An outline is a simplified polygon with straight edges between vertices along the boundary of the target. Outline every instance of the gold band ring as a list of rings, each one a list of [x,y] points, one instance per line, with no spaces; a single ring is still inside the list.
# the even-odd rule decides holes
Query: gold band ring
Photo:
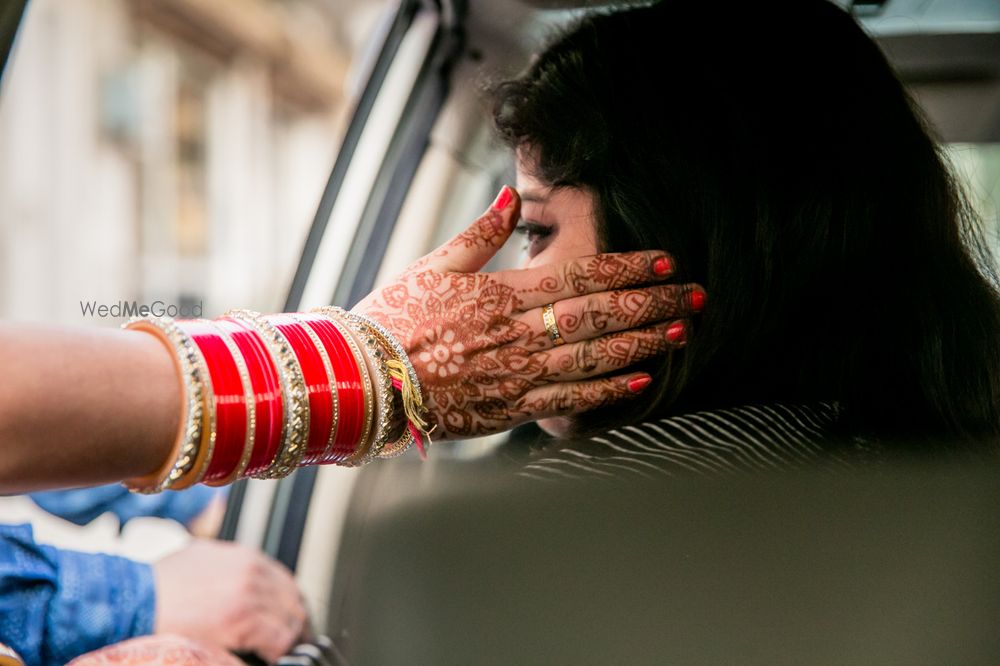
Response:
[[[555,346],[559,346],[565,344],[566,342],[561,335],[558,328],[554,311],[554,307],[551,303],[543,306],[542,313],[543,323],[548,336]]]

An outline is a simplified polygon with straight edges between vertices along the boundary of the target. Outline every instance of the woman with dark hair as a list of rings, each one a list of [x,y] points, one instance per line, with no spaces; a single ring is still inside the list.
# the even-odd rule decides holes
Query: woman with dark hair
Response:
[[[847,444],[919,450],[993,451],[1000,435],[1000,308],[995,277],[974,216],[951,176],[925,123],[877,47],[850,15],[826,0],[716,6],[670,1],[620,11],[592,13],[551,44],[522,76],[495,87],[495,119],[499,134],[516,153],[521,196],[508,187],[473,225],[346,312],[267,316],[237,310],[211,323],[149,317],[128,326],[139,331],[85,332],[56,327],[5,328],[1,348],[8,379],[0,396],[0,429],[7,448],[0,462],[0,486],[9,491],[130,478],[143,489],[186,487],[203,479],[218,484],[246,475],[281,476],[301,463],[357,463],[397,454],[432,429],[436,438],[463,438],[502,431],[532,420],[576,440],[620,426],[666,419],[651,440],[720,438],[740,456],[741,441],[782,443],[796,456],[827,435]],[[528,244],[528,266],[520,270],[480,273],[520,219]],[[233,396],[221,396],[208,380],[218,375]],[[216,407],[243,400],[236,412],[217,416]],[[749,408],[730,424],[720,413]],[[357,422],[338,431],[338,417]]]
[[[131,487],[148,491],[287,474],[299,464],[360,464],[399,453],[431,431],[439,438],[461,438],[505,430],[532,420],[565,439],[562,451],[528,463],[531,475],[701,472],[842,460],[846,451],[994,452],[1000,436],[1000,303],[982,233],[921,117],[879,50],[849,15],[825,0],[717,4],[672,1],[589,16],[549,46],[524,74],[495,88],[495,121],[500,135],[517,156],[519,194],[508,187],[472,226],[347,312],[335,310],[268,316],[238,310],[211,322],[146,318],[129,324],[134,331],[86,332],[50,327],[0,329],[0,353],[7,379],[0,393],[0,491],[126,480]],[[529,264],[522,270],[480,273],[521,217]]]
[[[772,3],[696,3],[667,1],[619,12],[592,14],[550,44],[522,76],[496,86],[494,115],[500,137],[516,152],[529,266],[600,252],[666,247],[673,254],[679,279],[705,285],[712,301],[702,317],[688,322],[685,347],[641,365],[655,380],[642,399],[593,411],[568,423],[547,423],[547,430],[584,434],[685,413],[751,405],[770,406],[739,413],[726,434],[757,442],[804,421],[842,439],[907,450],[994,449],[1000,437],[1000,315],[995,275],[977,220],[947,168],[927,124],[875,44],[849,14],[826,0],[798,0]],[[678,429],[692,441],[718,430],[717,415],[660,424],[659,433],[632,434],[662,441]],[[569,312],[558,320],[564,334],[583,319]]]

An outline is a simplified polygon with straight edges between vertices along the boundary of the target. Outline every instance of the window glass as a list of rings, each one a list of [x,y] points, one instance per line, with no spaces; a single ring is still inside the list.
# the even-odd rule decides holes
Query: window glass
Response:
[[[965,188],[970,202],[984,225],[984,234],[993,252],[995,258],[1000,262],[1000,143],[956,143],[949,145],[947,153],[961,182]]]

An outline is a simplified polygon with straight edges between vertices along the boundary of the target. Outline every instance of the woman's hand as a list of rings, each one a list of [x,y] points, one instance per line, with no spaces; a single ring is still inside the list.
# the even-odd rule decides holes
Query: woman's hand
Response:
[[[683,318],[692,312],[690,293],[701,291],[699,286],[654,284],[672,275],[672,261],[662,250],[596,255],[536,268],[477,273],[510,237],[518,217],[520,200],[513,188],[505,187],[489,210],[458,236],[408,267],[394,282],[371,293],[353,309],[383,323],[405,347],[420,379],[436,439],[477,436],[510,429],[525,421],[586,411],[639,393],[649,382],[650,376],[636,372],[600,377],[684,343]],[[555,346],[543,323],[543,306],[552,302],[563,345]]]

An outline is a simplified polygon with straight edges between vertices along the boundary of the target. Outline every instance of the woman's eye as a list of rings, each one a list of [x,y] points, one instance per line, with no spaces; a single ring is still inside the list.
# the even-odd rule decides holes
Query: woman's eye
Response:
[[[525,237],[525,243],[522,249],[528,253],[529,258],[533,257],[543,249],[553,231],[552,227],[532,222],[523,221],[515,228],[515,232],[520,234]]]

